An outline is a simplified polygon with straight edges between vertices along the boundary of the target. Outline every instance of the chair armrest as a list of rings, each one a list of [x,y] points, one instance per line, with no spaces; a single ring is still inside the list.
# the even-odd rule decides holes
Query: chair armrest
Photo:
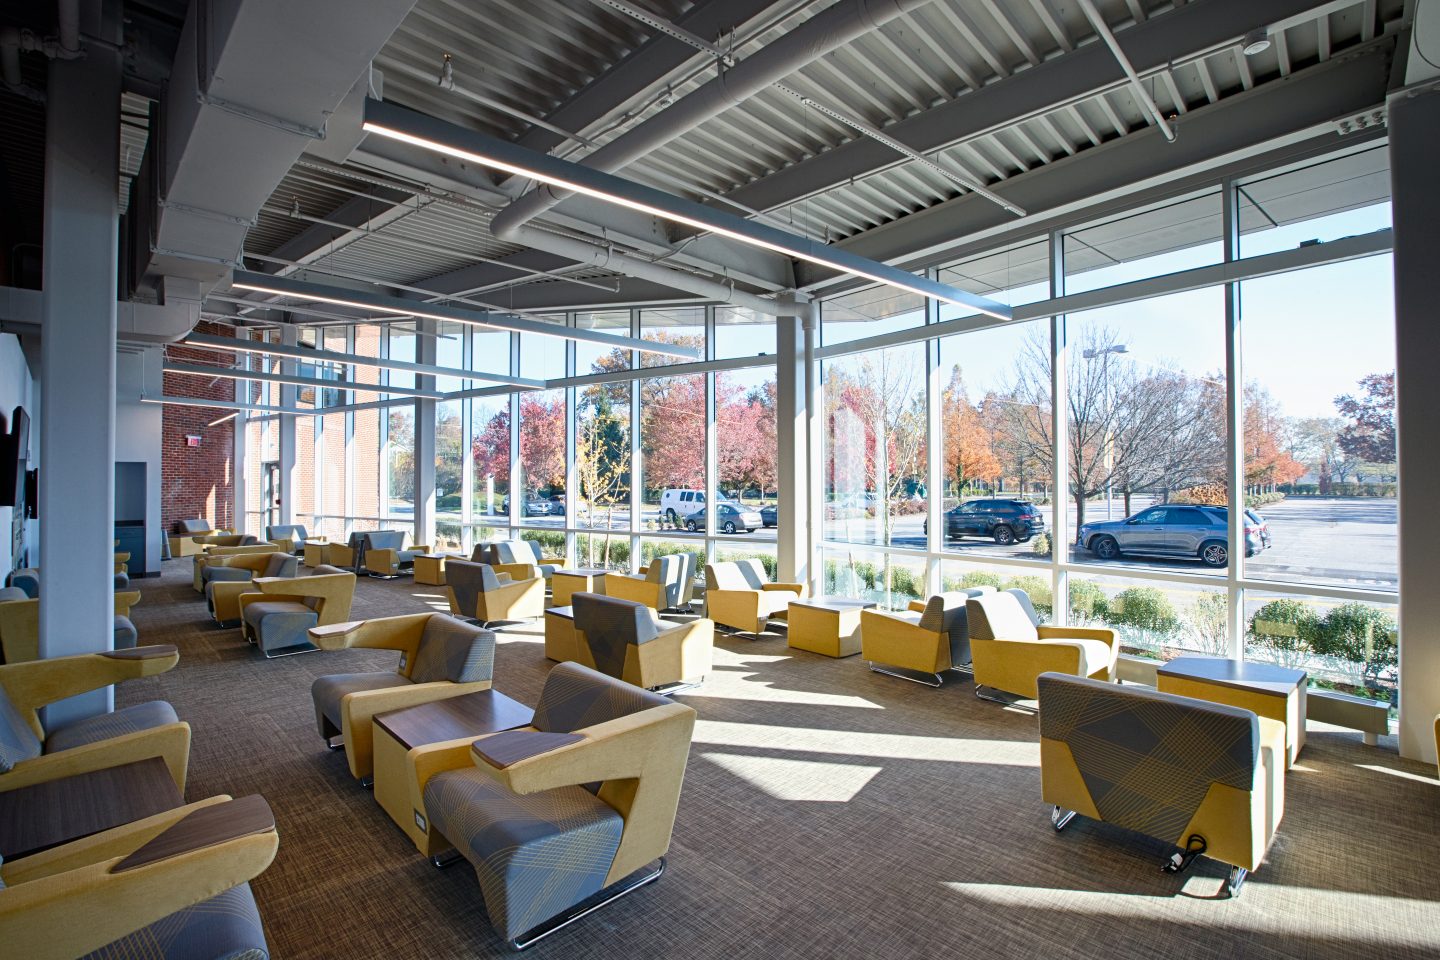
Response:
[[[505,584],[515,582],[510,574],[505,572],[496,572],[495,575],[498,583]]]
[[[428,613],[414,614],[347,622],[311,628],[309,634],[312,641],[323,650],[337,650],[353,648],[387,649],[403,651],[413,656],[416,651],[425,626],[434,614]]]
[[[1109,628],[1096,628],[1045,626],[1036,627],[1038,636],[1041,640],[1052,639],[1056,640],[1071,639],[1090,639],[1103,641],[1114,648],[1117,641],[1117,632]]]
[[[158,645],[158,654],[141,646],[134,649],[147,652],[120,658],[98,654],[84,654],[5,665],[0,671],[0,681],[15,707],[24,715],[45,705],[133,678],[156,675],[172,669],[178,662],[179,650],[172,645]]]
[[[408,549],[413,552],[429,554],[433,552],[432,545],[414,544]]]
[[[669,703],[585,728],[581,739],[514,762],[502,769],[481,761],[475,765],[517,794],[528,794],[556,788],[608,780],[639,777],[643,774],[651,756],[663,755],[662,745],[673,735],[664,720],[670,718],[683,719],[689,736],[695,717],[693,709],[681,704]]]
[[[795,593],[799,596],[804,597],[807,591],[804,584],[796,583],[787,583],[777,582],[764,584],[761,589],[765,591],[787,591]]]
[[[502,732],[476,740],[472,745],[472,751],[477,763],[484,762],[493,767],[503,769],[523,760],[584,740],[584,736],[579,734],[546,732],[535,730],[515,730]]]
[[[116,591],[115,596],[115,614],[128,617],[132,607],[139,604],[141,600],[141,595],[139,591],[133,590],[129,591]]]
[[[248,799],[194,809],[181,807],[184,814],[153,836],[154,826],[129,834],[135,847],[126,859],[111,858],[8,887],[0,901],[0,939],[15,955],[37,960],[59,960],[83,955],[258,876],[274,859],[279,840],[272,817],[267,825],[258,803]],[[193,836],[214,826],[216,821],[248,825],[249,831],[237,836],[231,831],[215,833],[215,843],[197,843]],[[157,851],[174,850],[170,855],[124,866],[148,847],[151,858]],[[129,831],[135,824],[115,829]]]
[[[543,565],[564,565],[567,560],[563,557],[554,557],[556,556],[546,557],[542,557],[539,559],[539,563]]]
[[[188,724],[182,721],[95,742],[20,762],[7,773],[0,775],[0,793],[75,775],[108,769],[151,758],[164,760],[173,780],[183,796],[187,778],[191,730]]]
[[[924,613],[926,609],[926,602],[919,600],[911,600],[907,605],[906,611],[920,613]]]

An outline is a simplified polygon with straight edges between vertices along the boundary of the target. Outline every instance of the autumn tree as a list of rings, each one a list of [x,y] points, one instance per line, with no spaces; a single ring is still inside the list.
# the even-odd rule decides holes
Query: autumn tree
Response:
[[[722,489],[740,491],[755,489],[763,493],[776,489],[778,482],[776,423],[776,384],[772,379],[747,391],[724,372],[716,373],[717,447],[719,482]]]
[[[1345,394],[1334,399],[1339,414],[1349,421],[1341,430],[1338,437],[1339,446],[1351,457],[1367,463],[1387,465],[1396,462],[1395,389],[1395,376],[1393,372],[1367,375],[1357,382],[1361,389],[1360,394]]]
[[[999,481],[1001,472],[1001,464],[993,449],[993,436],[980,409],[971,403],[963,378],[961,367],[955,364],[941,398],[941,427],[944,440],[944,472],[947,482],[953,483],[957,493],[974,482],[982,480]]]
[[[1288,434],[1289,423],[1283,415],[1279,405],[1263,387],[1252,382],[1247,383],[1244,394],[1244,468],[1246,489],[1259,492],[1273,489],[1278,485],[1292,483],[1305,474],[1305,467],[1291,453],[1293,444]]]

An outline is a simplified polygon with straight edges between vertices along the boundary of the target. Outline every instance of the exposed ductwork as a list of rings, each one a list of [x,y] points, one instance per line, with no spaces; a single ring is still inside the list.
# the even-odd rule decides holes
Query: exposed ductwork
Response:
[[[750,98],[804,66],[903,15],[928,4],[932,0],[841,0],[757,53],[716,77],[651,119],[635,127],[580,160],[584,166],[612,173]],[[497,238],[520,243],[518,228],[566,199],[566,191],[543,186],[511,203],[495,217],[490,228]]]
[[[325,138],[327,121],[414,4],[414,0],[314,0],[301,4],[280,0],[210,0],[192,3],[180,40],[166,94],[156,114],[156,128],[140,175],[135,181],[125,235],[128,248],[122,287],[133,299],[158,300],[167,307],[178,280],[190,281],[201,295],[224,280],[237,262],[245,236],[259,210],[309,143]]]

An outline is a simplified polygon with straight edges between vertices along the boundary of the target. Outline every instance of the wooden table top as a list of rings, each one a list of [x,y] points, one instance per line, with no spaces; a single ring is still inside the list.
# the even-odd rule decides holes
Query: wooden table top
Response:
[[[1303,687],[1307,681],[1307,672],[1254,661],[1238,661],[1227,658],[1196,656],[1187,656],[1174,659],[1158,667],[1157,673],[1162,676],[1170,676],[1181,679],[1198,680],[1255,692],[1285,696],[1298,687]]]
[[[150,758],[125,765],[64,778],[0,793],[0,855],[11,860],[178,807],[184,802],[162,758]]]
[[[532,722],[534,710],[496,690],[485,690],[380,714],[374,717],[374,722],[407,749],[428,744],[472,737],[528,725]]]

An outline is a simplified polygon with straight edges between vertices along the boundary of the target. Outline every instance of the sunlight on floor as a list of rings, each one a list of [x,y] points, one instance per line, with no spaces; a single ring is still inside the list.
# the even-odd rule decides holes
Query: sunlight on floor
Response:
[[[769,681],[750,680],[755,674],[727,674],[727,678],[739,680],[745,686],[737,688],[724,688],[716,684],[709,683],[689,694],[690,698],[698,698],[732,700],[752,700],[770,703],[780,703],[822,706],[854,707],[884,710],[883,706],[860,697],[838,694],[793,690],[775,686]]]
[[[1420,775],[1379,765],[1355,764],[1357,768],[1369,771],[1385,774],[1435,787],[1440,787],[1440,781],[1433,777]]]
[[[1071,889],[982,883],[948,882],[943,885],[982,907],[986,905],[1025,910],[1046,909],[1126,921],[1135,920],[1154,921],[1157,901],[1214,908],[1205,910],[1205,924],[1219,928],[1312,940],[1331,938],[1341,942],[1373,942],[1377,956],[1383,955],[1381,946],[1402,944],[1434,950],[1440,943],[1440,909],[1433,902],[1314,888],[1266,886],[1262,876],[1252,875],[1238,900],[1216,899],[1222,878],[1189,878],[1184,892],[1157,896],[1111,891],[1079,891]]]
[[[784,801],[849,802],[881,771],[881,767],[729,754],[705,751],[698,754],[772,797]]]
[[[846,730],[829,730],[701,720],[696,723],[693,742],[723,746],[762,748],[887,759],[916,760],[1037,767],[1039,763],[1039,744],[1030,742],[869,733]]]

